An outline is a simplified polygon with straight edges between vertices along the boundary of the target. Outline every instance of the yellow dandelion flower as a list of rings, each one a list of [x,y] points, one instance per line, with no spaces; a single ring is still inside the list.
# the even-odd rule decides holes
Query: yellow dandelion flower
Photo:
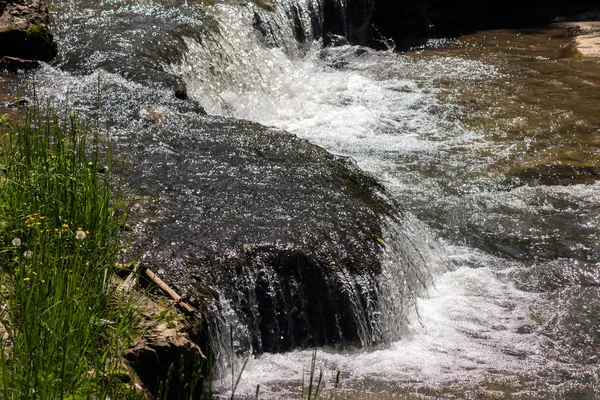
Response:
[[[37,226],[41,225],[41,222],[37,222],[35,223]]]
[[[84,228],[78,227],[77,230],[82,231],[83,229]]]
[[[63,228],[67,228],[70,226],[66,223],[62,225]]]
[[[31,273],[36,276],[37,276],[37,273],[34,271]]]
[[[90,232],[86,230],[85,232],[88,236],[90,233]]]
[[[43,283],[45,283],[45,280],[43,279],[40,281]]]
[[[29,281],[30,279],[31,278],[28,277],[24,278],[24,281]]]

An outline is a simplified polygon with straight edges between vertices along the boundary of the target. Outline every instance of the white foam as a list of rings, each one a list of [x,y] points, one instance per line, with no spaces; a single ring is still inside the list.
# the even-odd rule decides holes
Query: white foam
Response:
[[[341,388],[371,392],[383,388],[388,392],[426,386],[434,388],[451,382],[472,385],[485,379],[491,371],[513,375],[548,368],[548,361],[542,357],[539,343],[535,333],[518,333],[519,328],[536,325],[530,318],[529,304],[540,299],[538,295],[519,291],[513,286],[498,278],[496,269],[503,261],[467,248],[453,247],[451,257],[458,268],[437,277],[427,296],[418,298],[419,317],[413,314],[410,325],[411,333],[404,339],[393,343],[386,349],[353,353],[319,350],[317,356],[317,368],[324,368],[326,380],[330,386],[338,369],[342,374]],[[261,398],[289,398],[298,393],[304,375],[310,367],[312,351],[306,350],[280,354],[265,354],[249,361],[243,373],[238,393],[250,395],[255,392],[257,383],[261,386]],[[481,264],[480,269],[462,265],[461,260],[470,264],[475,261]],[[227,391],[227,383],[223,382],[222,390]],[[282,388],[283,381],[287,389]]]

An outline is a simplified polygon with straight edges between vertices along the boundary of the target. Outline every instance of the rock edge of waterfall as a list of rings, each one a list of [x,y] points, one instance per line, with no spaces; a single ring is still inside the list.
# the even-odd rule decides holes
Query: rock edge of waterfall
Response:
[[[8,0],[0,0],[0,68],[13,72],[35,68],[39,66],[38,61],[50,61],[57,55],[57,48],[54,42],[52,33],[48,28],[50,17],[47,4],[39,0],[26,0],[22,1]]]
[[[288,350],[297,346],[310,346],[318,333],[320,342],[332,345],[355,344],[358,340],[352,307],[344,285],[330,285],[340,276],[374,277],[381,272],[384,218],[401,219],[400,206],[387,196],[377,181],[354,166],[351,160],[335,156],[291,134],[245,121],[174,113],[167,119],[157,122],[144,120],[138,131],[116,141],[116,151],[120,158],[130,160],[123,167],[123,174],[130,183],[130,189],[140,197],[132,209],[133,247],[142,254],[141,259],[197,306],[219,303],[226,298],[233,299],[241,325],[256,326],[256,331],[248,337],[247,349],[252,348],[254,352]]]

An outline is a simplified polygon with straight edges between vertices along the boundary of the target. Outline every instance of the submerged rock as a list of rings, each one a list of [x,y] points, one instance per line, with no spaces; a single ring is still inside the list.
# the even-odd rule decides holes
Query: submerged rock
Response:
[[[167,120],[150,122],[144,119],[136,132],[116,140],[116,151],[120,158],[131,160],[123,168],[123,174],[131,184],[131,190],[143,197],[132,209],[134,228],[132,239],[141,256],[162,278],[196,305],[209,304],[218,316],[229,306],[236,316],[223,324],[238,324],[236,335],[240,350],[257,352],[287,350],[297,346],[310,346],[318,335],[318,342],[336,346],[363,345],[371,322],[365,310],[377,299],[375,278],[381,271],[383,254],[383,218],[395,214],[393,201],[382,199],[377,182],[344,160],[288,133],[245,121],[172,113]]]
[[[55,57],[57,51],[52,32],[48,29],[49,15],[47,4],[39,0],[25,0],[21,1],[7,0],[0,0],[0,57],[13,57],[2,64],[8,69],[15,64],[14,59],[48,61]],[[32,61],[22,61],[17,69],[38,67],[36,63]]]

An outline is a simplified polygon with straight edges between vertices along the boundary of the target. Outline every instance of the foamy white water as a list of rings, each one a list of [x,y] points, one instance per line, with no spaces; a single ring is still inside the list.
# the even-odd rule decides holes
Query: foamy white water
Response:
[[[538,371],[554,368],[554,363],[544,357],[535,330],[535,323],[531,319],[531,304],[541,299],[536,295],[520,291],[500,277],[513,267],[507,262],[477,252],[472,249],[448,246],[451,264],[456,268],[437,277],[427,296],[417,300],[418,315],[414,313],[409,322],[410,333],[405,339],[392,343],[385,349],[356,352],[337,352],[319,348],[317,355],[317,372],[323,368],[325,386],[331,388],[337,372],[341,370],[341,386],[345,391],[358,392],[358,399],[370,393],[394,394],[416,391],[420,388],[440,389],[449,384],[475,388],[492,374],[508,380],[534,374]],[[260,385],[261,398],[279,399],[297,397],[303,380],[307,383],[313,352],[309,350],[280,354],[265,354],[249,360],[237,390],[237,394],[251,396],[256,392],[256,385]],[[228,393],[229,382],[227,377],[221,384],[224,394]],[[473,264],[481,266],[473,269]]]

